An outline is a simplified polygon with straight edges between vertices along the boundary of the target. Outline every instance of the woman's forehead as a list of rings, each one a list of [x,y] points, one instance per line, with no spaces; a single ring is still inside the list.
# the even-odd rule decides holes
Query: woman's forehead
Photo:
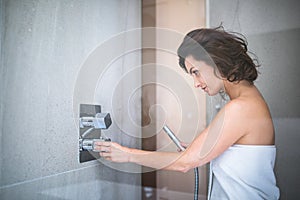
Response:
[[[185,64],[187,68],[196,67],[198,66],[200,61],[195,60],[193,57],[194,56],[187,56],[185,60]]]
[[[188,72],[191,68],[201,69],[199,68],[203,69],[208,68],[212,68],[211,66],[207,65],[204,61],[200,61],[193,58],[193,56],[187,56],[185,60],[185,65],[187,69]]]

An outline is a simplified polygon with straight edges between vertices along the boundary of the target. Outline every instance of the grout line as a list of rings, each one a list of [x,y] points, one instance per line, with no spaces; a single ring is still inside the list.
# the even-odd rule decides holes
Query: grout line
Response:
[[[59,173],[50,175],[37,178],[33,179],[20,182],[7,185],[3,186],[0,187],[0,190],[5,189],[6,189],[17,186],[24,184],[33,182],[56,176],[62,175],[68,173],[79,171],[85,169],[101,165],[98,163],[96,164],[85,167],[80,168],[67,171],[66,171]]]

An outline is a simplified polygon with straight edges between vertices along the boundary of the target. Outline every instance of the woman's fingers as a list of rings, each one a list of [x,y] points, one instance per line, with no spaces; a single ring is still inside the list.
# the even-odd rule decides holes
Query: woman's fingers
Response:
[[[102,152],[111,152],[111,147],[99,146],[93,149],[97,150],[95,151]]]
[[[99,152],[111,152],[111,145],[110,143],[112,142],[95,142],[94,145],[94,150],[98,151]]]
[[[179,143],[185,148],[187,148],[189,145],[189,143],[181,142]]]
[[[111,158],[110,157],[110,153],[104,152],[100,152],[99,155],[104,158],[107,159]]]
[[[104,146],[108,147],[112,145],[110,144],[113,142],[101,141],[96,141],[94,144],[98,146]]]
[[[94,149],[99,152],[99,155],[105,159],[108,160],[116,162],[128,162],[128,153],[124,150],[128,149],[122,146],[117,143],[113,142],[104,142],[100,141],[102,142],[95,142],[94,145]]]
[[[186,148],[190,145],[189,144],[184,142],[180,142],[181,146],[184,146],[182,147]],[[179,152],[183,151],[182,150],[178,148],[177,151]]]
[[[100,156],[105,159],[107,160],[111,160],[111,155],[112,151],[111,146],[109,143],[111,142],[95,142],[94,146],[94,150],[98,151]]]

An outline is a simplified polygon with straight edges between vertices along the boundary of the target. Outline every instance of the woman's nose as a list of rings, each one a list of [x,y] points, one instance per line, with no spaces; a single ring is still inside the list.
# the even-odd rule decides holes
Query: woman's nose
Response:
[[[199,81],[195,79],[194,84],[195,88],[201,87],[199,86],[201,85]]]
[[[199,88],[201,86],[201,82],[196,78],[194,78],[194,86],[195,88]]]

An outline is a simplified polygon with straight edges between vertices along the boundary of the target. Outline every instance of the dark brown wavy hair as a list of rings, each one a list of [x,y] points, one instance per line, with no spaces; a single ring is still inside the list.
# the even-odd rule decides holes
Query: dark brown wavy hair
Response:
[[[190,32],[186,35],[183,41],[176,52],[179,57],[179,65],[187,72],[185,64],[185,58],[188,56],[193,56],[194,59],[204,61],[209,65],[216,66],[221,76],[231,82],[238,82],[242,80],[245,80],[252,84],[256,79],[258,75],[257,67],[259,66],[256,56],[252,53],[248,51],[247,46],[247,42],[244,36],[240,34],[231,32],[233,33],[226,32],[222,26],[218,26],[220,27],[209,29],[197,29]],[[255,57],[253,59],[248,55],[249,53]]]

